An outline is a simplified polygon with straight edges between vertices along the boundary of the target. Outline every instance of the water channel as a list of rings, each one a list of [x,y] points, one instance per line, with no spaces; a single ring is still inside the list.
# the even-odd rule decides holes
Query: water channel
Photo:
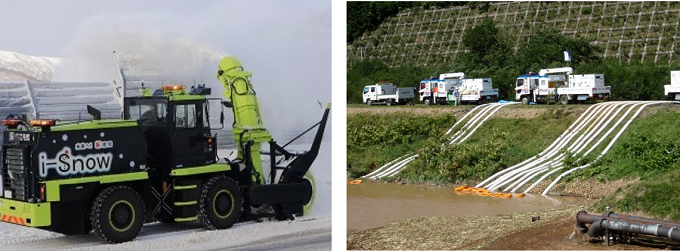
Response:
[[[522,198],[514,198],[508,199],[480,196],[470,193],[456,193],[453,188],[445,188],[432,186],[391,183],[379,183],[363,181],[365,183],[347,186],[347,231],[365,230],[384,226],[402,219],[413,218],[423,216],[452,216],[475,215],[493,215],[537,211],[556,207],[563,204],[575,201],[575,197],[561,196],[546,196],[529,194]]]

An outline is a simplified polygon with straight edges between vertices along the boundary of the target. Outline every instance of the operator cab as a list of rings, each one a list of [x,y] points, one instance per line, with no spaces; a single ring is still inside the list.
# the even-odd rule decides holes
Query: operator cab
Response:
[[[184,92],[184,86],[177,85],[175,86],[165,86],[151,94],[147,91],[141,91],[147,95],[139,97],[124,98],[124,119],[137,121],[145,136],[148,143],[148,165],[153,168],[163,168],[168,170],[187,167],[201,166],[216,163],[216,142],[210,131],[208,108],[208,102],[204,95],[210,95],[210,88],[201,87],[192,89],[190,93]]]

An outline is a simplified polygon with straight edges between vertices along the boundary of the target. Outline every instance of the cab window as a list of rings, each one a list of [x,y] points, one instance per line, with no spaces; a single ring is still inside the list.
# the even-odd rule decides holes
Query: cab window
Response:
[[[365,87],[364,92],[363,90],[363,94],[365,94],[369,92],[370,88],[369,87]]]
[[[134,101],[127,104],[128,106],[127,108],[128,114],[126,114],[126,119],[137,120],[143,126],[164,126],[167,112],[166,102],[160,102],[146,101],[134,102]]]
[[[519,79],[518,78],[516,87],[518,88],[523,86],[524,84],[524,79]]]
[[[185,104],[183,105],[175,105],[175,126],[177,129],[188,128],[196,128],[196,104]]]

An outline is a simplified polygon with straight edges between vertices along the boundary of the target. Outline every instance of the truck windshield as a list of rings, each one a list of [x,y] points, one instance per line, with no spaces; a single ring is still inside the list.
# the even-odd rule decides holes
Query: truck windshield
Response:
[[[370,87],[366,87],[363,92],[364,94],[368,93],[370,89],[368,88]]]
[[[518,78],[516,87],[518,87],[518,88],[523,86],[524,84],[524,79],[519,79]]]
[[[125,107],[125,119],[134,120],[139,121],[140,125],[145,126],[166,126],[167,108],[167,101],[163,100],[126,100]]]

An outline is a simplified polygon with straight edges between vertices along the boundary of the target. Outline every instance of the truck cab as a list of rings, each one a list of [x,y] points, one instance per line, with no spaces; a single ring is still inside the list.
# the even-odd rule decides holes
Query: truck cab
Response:
[[[421,103],[422,101],[426,105],[437,104],[437,98],[439,90],[440,79],[435,77],[431,77],[420,82],[420,87],[419,94]],[[442,90],[445,91],[447,90]]]
[[[516,81],[516,85],[515,89],[516,93],[516,100],[520,100],[524,104],[528,104],[531,102],[538,102],[542,103],[546,102],[549,96],[552,97],[551,101],[555,101],[555,88],[560,88],[565,87],[565,75],[540,75],[536,72],[528,72],[527,74],[519,76]]]
[[[184,92],[184,86],[165,86],[160,90],[155,92],[154,95],[148,96],[124,98],[124,119],[137,121],[148,142],[155,142],[148,145],[148,160],[149,166],[168,170],[186,167],[209,165],[216,162],[216,145],[215,138],[211,135],[207,100],[203,95],[208,95],[211,89],[199,87],[193,90],[187,95],[179,95]],[[178,95],[171,95],[174,91]]]
[[[365,86],[362,98],[365,104],[369,105],[376,104],[385,104],[389,105],[400,104],[406,104],[409,100],[414,98],[413,89],[409,87],[407,88],[398,88],[398,86],[389,82],[390,81],[383,82],[382,81],[375,85]]]

